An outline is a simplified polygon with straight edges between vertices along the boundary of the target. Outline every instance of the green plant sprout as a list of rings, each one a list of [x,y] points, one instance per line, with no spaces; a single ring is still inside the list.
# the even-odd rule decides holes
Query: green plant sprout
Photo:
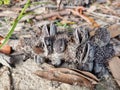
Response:
[[[10,4],[10,0],[0,0],[0,5],[4,5],[2,4],[9,5]]]
[[[3,0],[4,4],[8,5],[9,3],[10,5],[10,0]]]
[[[65,28],[68,28],[70,26],[67,24],[62,24],[61,22],[57,21],[55,22],[57,26],[61,26]]]
[[[15,29],[15,28],[17,25],[19,21],[24,15],[25,11],[30,5],[30,0],[27,0],[27,1],[24,7],[18,16],[13,23],[12,27],[11,28],[6,36],[4,41],[0,46],[0,48],[5,45],[7,41],[8,41]]]

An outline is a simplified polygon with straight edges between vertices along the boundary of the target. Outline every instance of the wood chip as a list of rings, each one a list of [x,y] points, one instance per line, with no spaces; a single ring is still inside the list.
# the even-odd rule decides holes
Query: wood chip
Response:
[[[112,74],[115,79],[115,80],[120,87],[120,58],[118,57],[114,57],[110,60],[109,65],[109,67]]]

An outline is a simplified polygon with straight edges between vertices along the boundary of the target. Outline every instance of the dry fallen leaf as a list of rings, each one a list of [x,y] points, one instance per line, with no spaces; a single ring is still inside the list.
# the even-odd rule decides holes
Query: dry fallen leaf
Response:
[[[120,87],[120,58],[118,57],[114,57],[110,60],[109,64],[109,68],[112,74],[115,79],[115,80],[118,84]]]
[[[85,71],[81,71],[76,69],[70,69],[79,73],[80,73],[81,76],[87,79],[93,83],[91,84],[98,84],[96,82],[100,81],[99,80],[98,78],[91,73]]]
[[[111,26],[110,26],[108,30],[110,31],[111,38],[116,37],[118,35],[120,35],[120,23],[116,24],[115,24]]]
[[[46,69],[43,70],[38,70],[35,72],[33,73],[40,77],[50,80],[57,81],[70,84],[76,84],[82,86],[91,87],[91,88],[95,85],[93,84],[97,84],[98,80],[96,77],[88,72],[80,71],[64,68],[59,68],[49,67],[50,66],[44,68]]]
[[[1,35],[0,38],[0,42],[3,38],[4,39]]]
[[[5,45],[0,49],[0,53],[1,52],[5,54],[10,54],[12,50],[12,49],[9,45]],[[0,46],[4,41],[4,39],[1,35],[0,38]]]
[[[0,52],[6,54],[10,54],[12,50],[12,48],[8,45],[4,45],[0,50]],[[1,45],[1,44],[0,43],[0,45]]]
[[[120,35],[120,23],[115,24],[111,25],[108,29],[110,33],[111,38],[115,37],[119,35]],[[95,30],[94,30],[90,32],[90,34],[92,37],[95,33]]]

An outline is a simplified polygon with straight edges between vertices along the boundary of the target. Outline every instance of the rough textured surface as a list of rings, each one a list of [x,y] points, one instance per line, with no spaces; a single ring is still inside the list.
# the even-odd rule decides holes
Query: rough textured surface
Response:
[[[14,69],[12,70],[13,74],[12,74],[14,78],[13,77],[13,82],[15,90],[74,90],[72,89],[77,90],[87,90],[87,89],[83,87],[84,88],[79,89],[81,88],[78,86],[71,85],[59,83],[57,82],[51,81],[44,79],[43,79],[39,77],[32,73],[36,71],[36,70],[40,70],[42,68],[36,64],[33,60],[30,59],[28,60],[20,65],[19,65]]]
[[[33,57],[33,53],[36,56],[40,55],[45,51],[38,47],[40,46],[40,48],[43,44],[36,42],[39,41],[39,37],[41,34],[41,27],[45,24],[50,24],[51,22],[51,21],[47,19],[42,21],[43,20],[36,20],[36,15],[41,16],[41,13],[51,13],[53,10],[52,9],[48,10],[45,9],[44,5],[47,6],[46,4],[42,4],[41,7],[37,8],[32,12],[36,12],[32,15],[35,18],[30,19],[31,15],[26,16],[19,22],[15,30],[14,34],[13,34],[9,43],[13,48],[14,49],[19,51],[19,52],[23,50],[23,51],[28,50],[28,52],[24,52],[24,54],[22,57],[18,53],[17,58],[13,56],[16,64],[16,68],[13,68],[9,70],[8,68],[1,67],[0,70],[0,90],[10,90],[14,85],[14,90],[89,90],[89,89],[82,87],[73,85],[73,86],[66,84],[61,83],[59,82],[49,81],[36,76],[32,73],[38,69],[41,69],[41,66],[38,66],[38,64],[44,63],[44,58],[42,59],[43,56],[37,57],[38,62],[37,65],[33,60],[33,58],[37,58]],[[77,68],[76,65],[76,59],[76,47],[80,46],[74,44],[74,39],[70,39],[72,38],[71,32],[75,31],[72,29],[80,26],[85,25],[89,27],[91,25],[87,23],[80,17],[76,17],[72,15],[65,16],[61,16],[65,19],[70,21],[75,22],[75,24],[66,26],[62,26],[58,27],[60,31],[64,31],[56,38],[59,39],[64,37],[69,41],[70,41],[69,45],[65,51],[64,52],[66,53],[58,54],[54,54],[50,55],[53,56],[48,58],[53,59],[54,59],[53,66],[57,61],[58,67],[60,62],[59,57],[63,58],[64,56],[66,61],[66,63],[61,64],[61,67],[72,68]],[[119,13],[120,9],[118,8],[119,6],[119,0],[112,0],[114,2],[109,5],[108,6],[105,2],[105,5],[102,1],[112,1],[110,0],[97,0],[98,1],[103,3],[99,5],[93,5],[93,8],[90,8],[91,13],[88,12],[87,15],[85,10],[85,14],[92,18],[102,27],[109,26],[113,24],[119,23],[120,19],[119,18],[120,14]],[[14,5],[12,8],[12,5],[9,7],[6,6],[0,7],[0,12],[1,10],[0,17],[0,35],[4,36],[5,37],[8,32],[9,28],[10,28],[12,23],[11,23],[17,16],[20,10],[24,5],[26,0],[19,0],[21,2],[15,2],[18,1],[18,0],[16,0],[12,1]],[[103,48],[96,49],[96,52],[100,55],[96,55],[96,62],[100,62],[100,64],[98,63],[96,64],[97,70],[96,69],[97,74],[100,72],[104,73],[107,67],[103,65],[103,61],[104,62],[108,61],[102,59],[107,59],[112,55],[111,50],[112,52],[112,46],[107,45],[108,47],[104,46],[105,45],[101,46]],[[119,90],[119,89],[114,81],[116,80],[109,74],[107,74],[100,82],[96,87],[96,90]],[[74,9],[75,6],[79,6],[81,5],[89,7],[90,3],[94,1],[96,1],[95,0],[63,0],[63,3],[66,7],[67,5]],[[28,41],[22,44],[28,43],[24,49],[22,46],[22,50],[19,47],[18,43],[18,39],[23,38],[21,37],[25,37]],[[41,2],[42,1],[52,1],[50,0],[31,0],[33,3],[37,1]],[[12,76],[13,83],[9,82],[9,77],[10,73]],[[108,45],[109,39],[109,35],[104,42],[104,39],[102,43],[103,44],[105,41]],[[114,35],[110,33],[113,37],[119,34],[119,31],[116,35],[116,31]],[[36,5],[31,5],[31,8],[38,6]],[[66,35],[62,33],[66,33],[69,34],[69,37]],[[52,20],[52,22],[56,22],[55,20]],[[35,35],[36,30],[38,34]],[[98,37],[96,37],[97,41],[99,39]],[[22,60],[27,60],[24,62],[20,60]],[[98,75],[102,76],[102,73]],[[106,36],[106,34],[104,35],[103,33],[103,36]],[[83,38],[83,42],[84,40],[86,38]],[[40,63],[39,59],[41,59],[41,61]],[[59,20],[57,22],[60,23]],[[112,32],[114,32],[115,28]],[[35,37],[31,37],[31,35],[33,36]],[[101,34],[100,38],[102,38]],[[30,36],[30,40],[29,42],[29,38]],[[31,57],[31,59],[27,58]],[[32,46],[35,45],[35,47]],[[32,42],[30,41],[33,40]],[[17,47],[15,46],[18,45]]]
[[[9,72],[7,67],[4,67],[0,69],[0,73],[1,71],[0,76],[0,89],[3,90],[10,90],[10,84],[9,73],[11,72]]]
[[[120,69],[119,71],[120,64],[119,66],[120,62],[120,58],[116,57],[114,57],[114,59],[113,57],[109,63],[109,67],[111,71],[113,76],[116,80],[118,85],[120,86],[120,81],[119,80],[120,76],[119,78],[120,74]]]

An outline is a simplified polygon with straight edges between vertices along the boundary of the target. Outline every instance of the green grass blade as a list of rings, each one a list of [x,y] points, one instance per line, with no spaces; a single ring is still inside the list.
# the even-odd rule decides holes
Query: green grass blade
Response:
[[[0,48],[5,45],[7,41],[8,41],[15,29],[15,28],[17,25],[20,19],[22,18],[25,11],[29,6],[30,4],[30,0],[27,0],[27,2],[19,15],[15,20],[13,23],[13,24],[10,30],[5,38],[4,42],[0,45]]]

